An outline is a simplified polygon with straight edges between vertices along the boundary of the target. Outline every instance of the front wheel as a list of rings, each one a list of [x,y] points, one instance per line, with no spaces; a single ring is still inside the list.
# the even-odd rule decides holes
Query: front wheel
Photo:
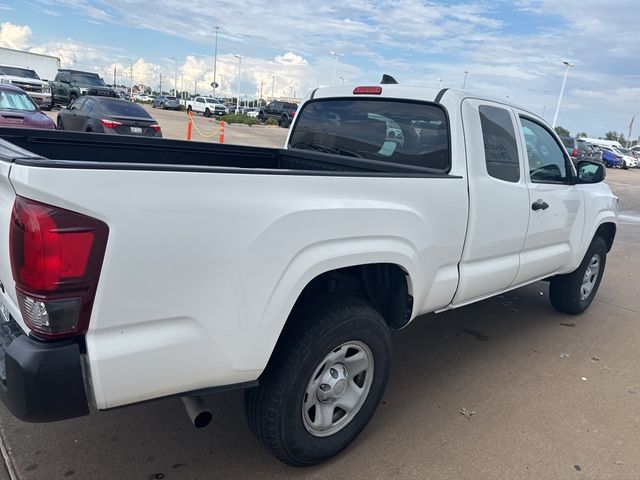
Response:
[[[260,385],[245,392],[245,407],[249,426],[271,453],[284,463],[294,466],[307,466],[316,464],[333,457],[349,445],[364,428],[374,413],[384,393],[390,368],[391,346],[389,330],[380,314],[368,303],[354,299],[343,299],[323,304],[317,304],[311,309],[296,314],[291,320],[294,326],[285,330],[270,362],[260,379]]]
[[[549,289],[551,305],[558,311],[570,314],[580,314],[588,308],[593,300],[599,287],[605,269],[607,248],[606,243],[601,237],[597,236],[593,240],[579,267],[573,273],[555,276],[551,280]]]

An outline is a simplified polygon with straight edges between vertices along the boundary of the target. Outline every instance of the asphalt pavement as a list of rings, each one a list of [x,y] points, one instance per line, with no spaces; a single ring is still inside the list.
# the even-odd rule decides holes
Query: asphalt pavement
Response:
[[[621,222],[598,295],[587,313],[576,317],[557,313],[548,302],[548,284],[541,282],[457,310],[418,318],[407,328],[393,335],[394,360],[387,392],[371,423],[351,446],[339,456],[319,466],[303,469],[290,468],[271,458],[245,424],[241,391],[206,397],[215,417],[210,426],[199,431],[191,426],[179,399],[169,399],[106,412],[93,412],[87,417],[51,424],[26,424],[15,419],[0,404],[0,426],[16,477],[29,480],[74,479],[157,479],[176,480],[199,479],[409,479],[467,480],[500,479],[601,479],[630,480],[640,478],[640,295],[636,294],[640,285],[640,170],[608,170],[608,183],[620,198]],[[284,129],[237,127],[248,133],[271,132],[250,143],[284,140]],[[174,119],[172,111],[156,115],[163,126]]]
[[[243,124],[225,124],[224,133],[224,144],[247,145],[278,148],[284,145],[288,129],[275,126],[266,126],[261,124],[250,127]],[[157,108],[155,109],[148,105],[143,105],[149,114],[159,122],[164,138],[183,140],[187,140],[188,116],[185,111],[164,110]],[[206,118],[200,114],[193,114],[192,141],[220,143],[220,121],[214,117]],[[56,109],[50,112],[46,112],[55,122],[59,111]]]

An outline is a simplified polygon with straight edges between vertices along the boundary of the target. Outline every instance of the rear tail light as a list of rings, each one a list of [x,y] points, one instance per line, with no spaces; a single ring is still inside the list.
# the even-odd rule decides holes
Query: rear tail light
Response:
[[[572,152],[571,157],[576,158],[578,157],[579,153],[578,149],[576,148],[574,148]]]
[[[161,126],[158,124],[154,124],[149,126],[153,129],[157,132],[161,132]]]
[[[120,122],[107,119],[101,119],[101,122],[104,127],[112,129],[122,125],[122,123]]]
[[[353,94],[363,94],[380,95],[382,92],[382,87],[378,86],[359,86],[355,88],[354,87]]]
[[[52,339],[84,334],[87,330],[107,242],[108,228],[105,222],[77,213],[17,196],[14,204],[10,229],[10,257],[19,305],[25,324],[38,336],[47,339]]]

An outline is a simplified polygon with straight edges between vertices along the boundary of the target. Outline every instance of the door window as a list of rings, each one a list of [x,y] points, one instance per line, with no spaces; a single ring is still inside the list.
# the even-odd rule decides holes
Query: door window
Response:
[[[520,178],[520,166],[514,127],[511,116],[507,110],[497,107],[483,105],[479,108],[487,172],[491,177],[510,182],[518,182]]]
[[[566,183],[568,180],[568,174],[564,149],[557,142],[550,132],[543,126],[531,120],[521,117],[520,119],[523,131],[529,166],[530,178],[533,183]]]
[[[88,113],[92,111],[95,105],[95,101],[91,99],[86,99],[82,108],[82,111]]]
[[[71,110],[79,110],[83,107],[82,106],[86,99],[84,98],[80,98],[71,104],[70,109]]]

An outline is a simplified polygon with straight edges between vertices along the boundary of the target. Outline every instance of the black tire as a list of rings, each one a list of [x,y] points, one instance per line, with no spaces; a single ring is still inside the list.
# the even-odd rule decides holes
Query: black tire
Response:
[[[579,267],[573,272],[569,274],[555,276],[551,279],[549,293],[552,306],[557,310],[561,312],[575,315],[584,312],[590,305],[596,294],[603,276],[606,263],[607,245],[602,237],[596,236],[593,240]],[[583,284],[586,281],[587,269],[593,268],[593,261],[597,258],[598,264],[598,270],[595,276],[589,270],[593,283],[592,288],[587,292],[582,292]]]
[[[289,118],[285,115],[283,115],[279,120],[279,126],[283,127],[284,128],[288,128],[290,123]]]
[[[203,115],[208,118],[209,117],[211,116],[211,111],[207,108],[206,108]]]
[[[57,121],[57,129],[60,130],[64,130],[64,127],[62,119],[58,116]]]
[[[258,120],[262,122],[264,122],[266,120],[263,112],[259,112],[258,116],[257,117]]]
[[[245,409],[249,427],[271,453],[283,463],[293,466],[310,466],[331,458],[348,446],[364,428],[376,410],[385,390],[391,361],[391,344],[389,330],[380,314],[369,304],[361,300],[346,298],[315,304],[312,308],[302,309],[294,314],[293,327],[285,329],[267,368],[261,377],[259,386],[245,391]],[[342,424],[336,417],[336,408],[340,418],[340,407],[331,406],[331,423],[338,422],[338,430],[325,436],[314,435],[305,424],[303,402],[310,397],[304,395],[313,377],[318,379],[322,370],[338,364],[327,365],[326,357],[339,351],[347,343],[363,344],[368,348],[372,358],[372,376],[368,379],[358,381],[369,384],[367,393],[359,393],[360,405],[350,414],[344,413],[343,418],[351,418]],[[361,375],[355,375],[352,380],[357,381]],[[347,383],[347,389],[354,389]]]
[[[69,97],[69,105],[75,101],[78,97],[75,93],[72,93]]]

